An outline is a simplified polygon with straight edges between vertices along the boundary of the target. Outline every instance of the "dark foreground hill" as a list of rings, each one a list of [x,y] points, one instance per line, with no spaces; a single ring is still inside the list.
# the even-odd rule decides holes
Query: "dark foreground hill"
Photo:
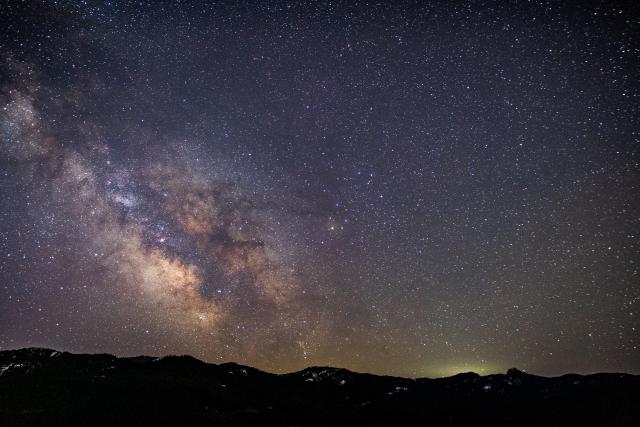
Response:
[[[305,426],[310,425],[542,425],[640,425],[640,376],[621,374],[568,375],[552,378],[534,376],[512,369],[505,374],[483,376],[470,373],[439,379],[410,379],[362,374],[334,368],[311,368],[285,375],[276,375],[235,364],[208,364],[187,356],[118,358],[110,355],[79,355],[44,349],[23,349],[0,352],[0,425],[115,425],[208,425],[212,426],[263,425]]]

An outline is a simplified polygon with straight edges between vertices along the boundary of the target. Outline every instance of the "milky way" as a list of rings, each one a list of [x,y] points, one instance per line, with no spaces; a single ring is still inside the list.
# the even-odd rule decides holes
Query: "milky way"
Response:
[[[285,234],[274,222],[292,221],[284,206],[255,201],[211,159],[194,157],[187,143],[174,147],[165,146],[166,155],[127,160],[133,165],[120,166],[113,160],[108,147],[96,143],[97,135],[83,135],[76,148],[67,148],[44,122],[37,107],[42,91],[35,81],[25,81],[22,73],[22,84],[15,77],[3,101],[3,148],[10,165],[29,171],[20,173],[24,185],[37,188],[45,195],[38,198],[35,214],[47,217],[47,232],[57,244],[64,240],[64,249],[49,257],[49,265],[62,268],[58,281],[60,290],[80,284],[91,298],[101,298],[90,305],[56,301],[72,308],[76,322],[98,315],[108,315],[110,323],[125,323],[121,328],[153,335],[153,341],[168,351],[195,352],[202,356],[213,354],[223,357],[248,358],[263,362],[291,352],[304,355],[307,338],[320,334],[325,314],[309,309],[313,288],[302,288],[296,269],[296,259]],[[7,61],[8,71],[30,69],[29,65]],[[287,348],[269,348],[274,343]],[[64,100],[58,108],[66,109]],[[264,348],[254,348],[257,342]]]
[[[407,376],[446,375],[462,371],[494,372],[514,366],[541,374],[611,370],[638,372],[638,333],[640,204],[638,198],[638,9],[622,3],[582,6],[540,3],[413,3],[365,5],[354,2],[227,4],[152,2],[8,3],[1,6],[0,87],[0,349],[43,345],[65,350],[115,353],[121,355],[187,353],[211,362],[231,360],[278,372],[319,364]]]

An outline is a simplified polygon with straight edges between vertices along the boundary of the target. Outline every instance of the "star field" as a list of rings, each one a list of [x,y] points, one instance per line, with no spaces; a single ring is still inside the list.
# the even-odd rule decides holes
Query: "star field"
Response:
[[[538,374],[608,371],[639,372],[640,236],[638,87],[640,10],[633,2],[294,2],[29,2],[9,1],[0,6],[0,334],[0,349],[34,346],[122,355],[187,353],[211,362],[234,361],[278,373],[321,364],[402,376],[442,376],[464,371],[497,372],[513,366]]]

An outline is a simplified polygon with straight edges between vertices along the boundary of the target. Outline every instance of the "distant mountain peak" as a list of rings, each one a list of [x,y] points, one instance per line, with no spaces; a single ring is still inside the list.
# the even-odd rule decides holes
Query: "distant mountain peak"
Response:
[[[516,368],[510,368],[509,370],[508,368],[506,375],[512,377],[523,376],[527,376],[530,375]]]
[[[355,374],[350,371],[343,368],[326,367],[316,366],[311,366],[297,372],[292,372],[287,376],[302,377],[306,382],[321,381],[325,381],[330,380],[334,382],[340,382],[344,383],[345,377],[353,375]]]

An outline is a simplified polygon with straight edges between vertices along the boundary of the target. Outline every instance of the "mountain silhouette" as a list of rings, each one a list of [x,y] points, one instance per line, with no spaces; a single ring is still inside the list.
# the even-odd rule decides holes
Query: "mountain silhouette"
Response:
[[[209,364],[189,356],[150,357],[146,356],[120,358],[106,354],[84,355],[39,348],[0,351],[0,426],[44,425],[199,425],[242,426],[265,425],[300,426],[347,425],[637,425],[640,414],[640,376],[612,373],[586,375],[570,374],[552,378],[532,375],[511,368],[504,374],[483,376],[473,373],[463,373],[448,378],[412,379],[359,373],[333,367],[310,367],[298,372],[277,375],[233,363]]]

